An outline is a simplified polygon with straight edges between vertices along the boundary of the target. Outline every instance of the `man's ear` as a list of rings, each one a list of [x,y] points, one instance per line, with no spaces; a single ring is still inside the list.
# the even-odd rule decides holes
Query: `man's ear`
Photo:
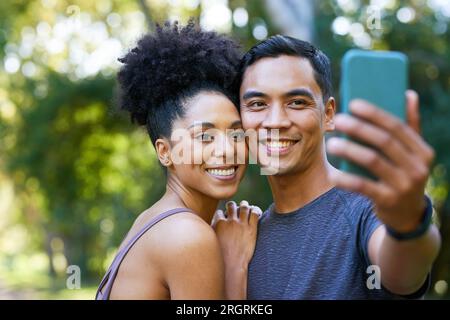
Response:
[[[335,130],[334,119],[334,117],[336,113],[336,103],[334,97],[330,97],[326,103],[325,106],[325,130],[326,132],[330,132]]]
[[[162,165],[166,167],[171,167],[172,163],[170,152],[170,146],[169,142],[165,139],[161,138],[158,138],[155,143],[155,147],[157,154],[159,160]]]

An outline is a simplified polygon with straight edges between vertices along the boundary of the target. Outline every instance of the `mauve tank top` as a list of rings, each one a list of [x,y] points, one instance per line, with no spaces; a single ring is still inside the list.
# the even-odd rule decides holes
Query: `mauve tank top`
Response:
[[[182,212],[194,212],[187,208],[175,208],[167,211],[155,217],[148,222],[126,245],[118,252],[113,261],[102,280],[97,291],[95,299],[98,300],[108,300],[113,286],[114,281],[116,277],[120,266],[124,259],[126,255],[132,247],[137,241],[143,235],[152,227],[157,223],[162,220],[172,215]]]

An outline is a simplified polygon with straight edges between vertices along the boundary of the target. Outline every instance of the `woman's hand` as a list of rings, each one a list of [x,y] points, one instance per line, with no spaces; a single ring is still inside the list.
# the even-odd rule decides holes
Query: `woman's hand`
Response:
[[[216,211],[212,224],[219,240],[225,264],[225,280],[227,294],[227,298],[234,299],[245,299],[247,288],[247,275],[248,265],[254,253],[256,241],[258,220],[262,213],[261,209],[255,206],[250,206],[247,201],[242,201],[238,207],[234,201],[231,201],[226,204],[226,213],[221,210]]]

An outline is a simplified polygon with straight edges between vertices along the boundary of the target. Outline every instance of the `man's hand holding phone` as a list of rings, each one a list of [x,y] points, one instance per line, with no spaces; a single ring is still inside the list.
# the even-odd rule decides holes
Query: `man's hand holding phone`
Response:
[[[434,151],[422,138],[419,133],[419,108],[418,95],[413,91],[406,91],[406,107],[407,125],[391,114],[364,100],[352,100],[349,106],[351,114],[342,114],[335,116],[335,128],[349,137],[362,142],[365,146],[350,140],[336,137],[330,138],[327,145],[328,152],[348,160],[370,171],[378,180],[374,180],[363,176],[341,171],[337,172],[333,178],[337,186],[366,195],[374,202],[377,216],[383,223],[397,231],[406,233],[416,229],[423,217],[425,206],[424,191],[434,156]]]

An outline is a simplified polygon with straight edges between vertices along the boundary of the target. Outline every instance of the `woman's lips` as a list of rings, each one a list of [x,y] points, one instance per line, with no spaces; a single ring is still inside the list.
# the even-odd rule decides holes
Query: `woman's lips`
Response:
[[[208,174],[213,177],[220,180],[230,180],[235,179],[238,168],[237,166],[233,166],[231,167],[227,167],[207,168],[205,169]]]

